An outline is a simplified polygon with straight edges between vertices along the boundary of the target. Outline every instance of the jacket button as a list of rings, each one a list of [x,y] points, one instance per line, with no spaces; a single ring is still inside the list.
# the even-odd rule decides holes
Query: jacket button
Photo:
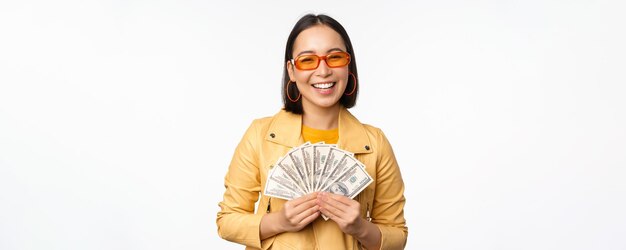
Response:
[[[271,133],[270,136],[271,138],[275,138],[275,134],[273,133]]]
[[[365,147],[366,150],[370,150],[370,148],[367,144]]]

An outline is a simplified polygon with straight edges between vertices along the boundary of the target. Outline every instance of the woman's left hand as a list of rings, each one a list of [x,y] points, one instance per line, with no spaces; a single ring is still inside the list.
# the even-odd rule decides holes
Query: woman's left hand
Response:
[[[360,214],[360,203],[356,201],[344,196],[326,192],[320,192],[317,198],[317,203],[319,206],[322,213],[337,223],[340,228],[344,233],[355,236],[359,235],[360,233],[359,229],[363,229],[362,225],[365,221]]]

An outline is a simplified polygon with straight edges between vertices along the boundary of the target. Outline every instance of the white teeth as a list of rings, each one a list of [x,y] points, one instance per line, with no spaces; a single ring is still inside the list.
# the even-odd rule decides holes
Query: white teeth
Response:
[[[320,89],[326,89],[330,88],[334,86],[335,82],[331,82],[333,83],[323,83],[313,84],[314,87]]]

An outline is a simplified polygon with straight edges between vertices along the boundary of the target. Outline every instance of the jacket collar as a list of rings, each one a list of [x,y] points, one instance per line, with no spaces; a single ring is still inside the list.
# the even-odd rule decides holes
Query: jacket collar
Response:
[[[348,110],[342,107],[339,114],[339,134],[338,147],[356,154],[374,152],[371,144],[366,129],[363,124],[358,121]],[[268,131],[265,137],[266,140],[286,146],[291,147],[297,147],[305,142],[301,135],[302,121],[302,116],[288,112],[283,109],[273,117]]]

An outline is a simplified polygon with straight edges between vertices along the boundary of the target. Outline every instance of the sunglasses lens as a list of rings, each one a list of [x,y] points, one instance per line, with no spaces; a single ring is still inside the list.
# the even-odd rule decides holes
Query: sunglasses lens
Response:
[[[346,53],[332,53],[327,56],[326,61],[327,65],[330,67],[341,67],[345,66],[350,63],[349,55]]]
[[[316,69],[319,65],[321,58],[316,55],[304,55],[296,58],[295,63],[296,68],[303,70],[311,70]],[[327,65],[332,68],[342,67],[348,65],[350,62],[350,57],[348,53],[342,52],[336,52],[328,55],[324,57]]]
[[[295,59],[295,66],[299,69],[304,70],[308,70],[317,68],[319,62],[319,58],[317,56],[313,55],[309,55],[305,56],[301,56]]]

